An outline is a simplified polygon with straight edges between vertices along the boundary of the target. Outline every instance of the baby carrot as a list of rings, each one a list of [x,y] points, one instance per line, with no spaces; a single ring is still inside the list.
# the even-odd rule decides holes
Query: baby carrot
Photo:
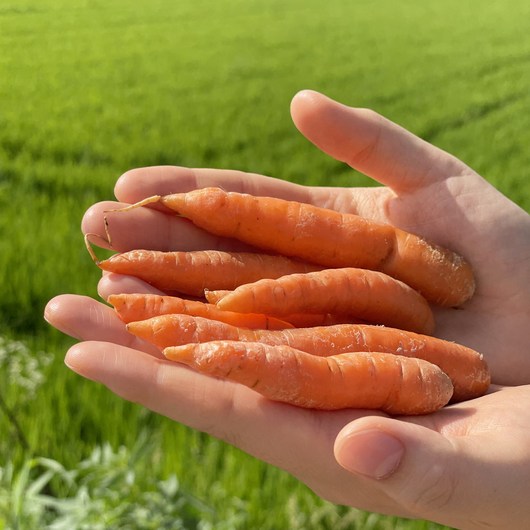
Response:
[[[404,283],[380,272],[353,268],[329,269],[301,274],[293,274],[274,279],[265,279],[241,286],[220,299],[217,305],[220,309],[241,312],[261,313],[278,316],[300,313],[308,313],[348,315],[372,323],[380,324],[431,335],[434,329],[434,318],[430,307],[426,300],[417,292]]]
[[[255,253],[241,253],[217,251],[213,250],[164,252],[151,250],[132,250],[132,251],[116,254],[108,259],[95,262],[102,270],[137,277],[163,291],[179,292],[183,294],[202,297],[205,288],[216,289],[233,289],[242,284],[252,282],[262,278],[274,278],[287,274],[313,271],[322,268],[317,266],[288,258],[284,256]]]
[[[293,324],[265,315],[248,313],[244,314],[220,310],[214,305],[192,300],[187,300],[174,296],[166,296],[151,294],[114,294],[109,296],[107,301],[112,305],[120,318],[126,323],[148,319],[152,317],[174,313],[202,317],[244,328],[257,329],[281,329],[292,328]]]
[[[211,187],[171,195],[150,197],[122,211],[159,201],[205,230],[220,236],[235,238],[259,248],[316,263],[324,267],[356,267],[382,271],[411,285],[431,302],[446,306],[458,306],[471,297],[475,287],[474,275],[470,266],[462,257],[451,251],[429,242],[420,237],[403,231],[386,224],[379,223],[351,214],[345,214],[332,210],[294,201],[230,192]]]
[[[453,389],[450,379],[440,368],[424,360],[381,353],[348,353],[327,357],[314,356],[287,346],[272,346],[260,343],[248,343],[236,341],[215,341],[167,348],[163,351],[168,359],[184,364],[203,374],[243,384],[269,399],[305,408],[332,410],[349,408],[378,409],[391,414],[413,415],[430,413],[444,406],[451,397]]]
[[[247,342],[259,342],[271,345],[287,345],[310,354],[321,356],[329,356],[350,352],[379,352],[419,358],[439,366],[451,379],[454,386],[453,401],[461,401],[478,397],[486,392],[490,383],[489,369],[482,355],[470,348],[448,341],[429,336],[381,326],[350,324],[279,330],[254,330],[238,328],[221,322],[175,314],[162,316],[128,324],[127,329],[136,336],[143,338],[161,349],[193,342],[204,342],[216,340],[237,340]]]
[[[285,322],[289,324],[283,328],[292,327],[302,327],[300,328],[319,326],[349,323],[365,323],[360,319],[347,315],[336,315],[328,313],[323,314],[311,313],[295,313],[297,314],[282,315],[280,322]],[[223,297],[232,292],[229,290],[205,290],[204,294],[207,301],[211,304],[217,304]],[[283,329],[280,326],[276,329]]]

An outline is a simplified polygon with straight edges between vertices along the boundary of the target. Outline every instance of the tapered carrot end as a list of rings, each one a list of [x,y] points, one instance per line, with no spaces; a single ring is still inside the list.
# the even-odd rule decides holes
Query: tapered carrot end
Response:
[[[226,290],[213,290],[205,289],[204,294],[204,296],[209,304],[216,304],[224,297],[232,291]]]
[[[110,304],[118,311],[124,306],[126,302],[126,298],[125,295],[121,294],[112,294],[107,297],[107,302]]]
[[[161,197],[160,201],[163,205],[179,214],[184,210],[186,210],[185,206],[186,206],[187,199],[186,201],[187,193],[177,193],[175,194],[168,195]]]
[[[246,286],[241,286],[232,291],[228,290],[211,291],[207,298],[210,301],[216,305],[220,310],[240,312],[241,313],[253,313],[258,312],[267,313],[266,309],[260,307],[256,309],[255,304],[255,293],[243,288]]]
[[[127,322],[126,315],[126,309],[127,305],[126,298],[127,295],[119,294],[112,294],[108,296],[106,302],[112,305],[115,311],[118,316],[123,322]]]
[[[226,192],[220,188],[216,187],[207,187],[193,190],[188,192],[178,193],[162,196],[159,200],[163,205],[172,210],[185,217],[197,218],[198,212],[202,213],[217,210],[223,204],[226,199]]]
[[[114,272],[119,273],[119,267],[116,266],[116,261],[118,260],[114,260],[111,258],[103,260],[101,260],[96,262],[96,264],[99,268],[108,272]]]
[[[197,362],[198,344],[186,344],[181,346],[168,347],[163,350],[164,356],[169,360],[181,363],[196,369]]]
[[[212,377],[244,383],[250,373],[250,378],[255,379],[253,367],[241,370],[242,363],[252,349],[252,343],[229,340],[215,340],[207,342],[189,342],[183,345],[166,347],[162,351],[166,358],[188,366],[198,372]]]
[[[149,321],[141,320],[143,321],[136,321],[130,322],[126,324],[126,328],[128,332],[140,338],[150,341],[153,339],[153,329],[152,325],[150,325]]]
[[[134,259],[131,258],[131,253],[119,253],[112,256],[107,259],[98,261],[97,264],[99,268],[108,272],[113,272],[119,274],[130,274],[134,276],[137,272],[135,265]]]

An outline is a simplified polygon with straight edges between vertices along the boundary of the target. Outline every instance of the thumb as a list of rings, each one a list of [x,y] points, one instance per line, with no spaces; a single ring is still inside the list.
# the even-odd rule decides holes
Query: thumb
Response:
[[[337,102],[315,91],[303,90],[295,95],[291,103],[291,115],[295,125],[303,135],[320,149],[334,158],[344,162],[397,192],[413,191],[453,175],[458,175],[470,170],[466,165],[453,156],[421,139],[370,109],[352,108]]]
[[[491,450],[495,443],[476,436],[468,439],[464,436],[449,438],[426,427],[390,418],[366,417],[347,424],[336,437],[334,451],[337,462],[350,473],[372,479],[385,495],[393,499],[410,517],[425,519],[460,528],[480,528],[478,521],[496,522],[506,524],[507,506],[513,503],[513,466],[503,465]]]

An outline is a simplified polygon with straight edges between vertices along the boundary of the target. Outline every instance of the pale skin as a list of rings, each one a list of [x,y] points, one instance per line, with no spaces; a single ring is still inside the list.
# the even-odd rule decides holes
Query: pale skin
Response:
[[[426,237],[463,254],[474,266],[478,288],[472,300],[459,309],[436,309],[437,336],[470,346],[484,353],[492,371],[493,391],[481,398],[451,406],[429,416],[394,418],[371,411],[316,412],[267,401],[246,387],[208,378],[162,358],[155,349],[130,335],[108,306],[87,297],[62,295],[49,302],[45,316],[53,326],[81,341],[67,352],[65,363],[78,374],[103,384],[118,395],[193,428],[204,431],[294,475],[326,500],[374,512],[430,520],[462,529],[523,528],[530,516],[530,407],[530,353],[527,340],[530,317],[530,216],[458,159],[429,144],[372,111],[347,107],[314,92],[304,91],[294,97],[290,111],[297,129],[321,150],[378,181],[382,186],[371,188],[311,188],[268,177],[235,171],[170,167],[142,168],[125,173],[118,181],[114,192],[119,203],[133,203],[151,195],[172,193],[207,186],[221,186],[227,190],[294,199],[387,222]],[[114,250],[118,251],[142,248],[177,250],[235,247],[156,207],[108,215]],[[109,274],[102,277],[98,291],[103,298],[117,292],[157,292],[136,279]],[[103,211],[117,206],[107,201],[90,207],[83,220],[82,231],[104,236]]]

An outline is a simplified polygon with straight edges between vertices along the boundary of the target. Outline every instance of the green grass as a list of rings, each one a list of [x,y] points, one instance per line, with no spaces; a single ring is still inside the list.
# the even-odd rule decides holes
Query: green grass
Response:
[[[530,210],[530,128],[528,122],[530,103],[530,38],[527,31],[530,5],[523,1],[395,1],[303,0],[151,1],[51,0],[2,1],[0,9],[0,334],[26,341],[34,351],[52,352],[55,361],[45,369],[47,380],[33,401],[21,403],[17,388],[3,380],[1,391],[13,409],[34,452],[73,467],[102,443],[131,446],[144,428],[161,437],[150,466],[161,478],[175,472],[186,489],[215,508],[215,528],[347,528],[434,529],[429,523],[404,521],[335,507],[323,502],[285,473],[256,461],[233,448],[126,403],[99,386],[76,377],[63,366],[62,357],[71,341],[46,327],[41,314],[47,300],[60,292],[94,295],[98,275],[83,245],[78,227],[84,210],[93,202],[110,198],[116,177],[131,167],[159,164],[239,168],[313,185],[371,185],[370,180],[321,154],[295,131],[288,113],[290,98],[301,88],[315,88],[350,105],[371,107],[467,162],[523,208]],[[0,414],[0,461],[22,462],[29,453],[15,443],[12,425]]]

